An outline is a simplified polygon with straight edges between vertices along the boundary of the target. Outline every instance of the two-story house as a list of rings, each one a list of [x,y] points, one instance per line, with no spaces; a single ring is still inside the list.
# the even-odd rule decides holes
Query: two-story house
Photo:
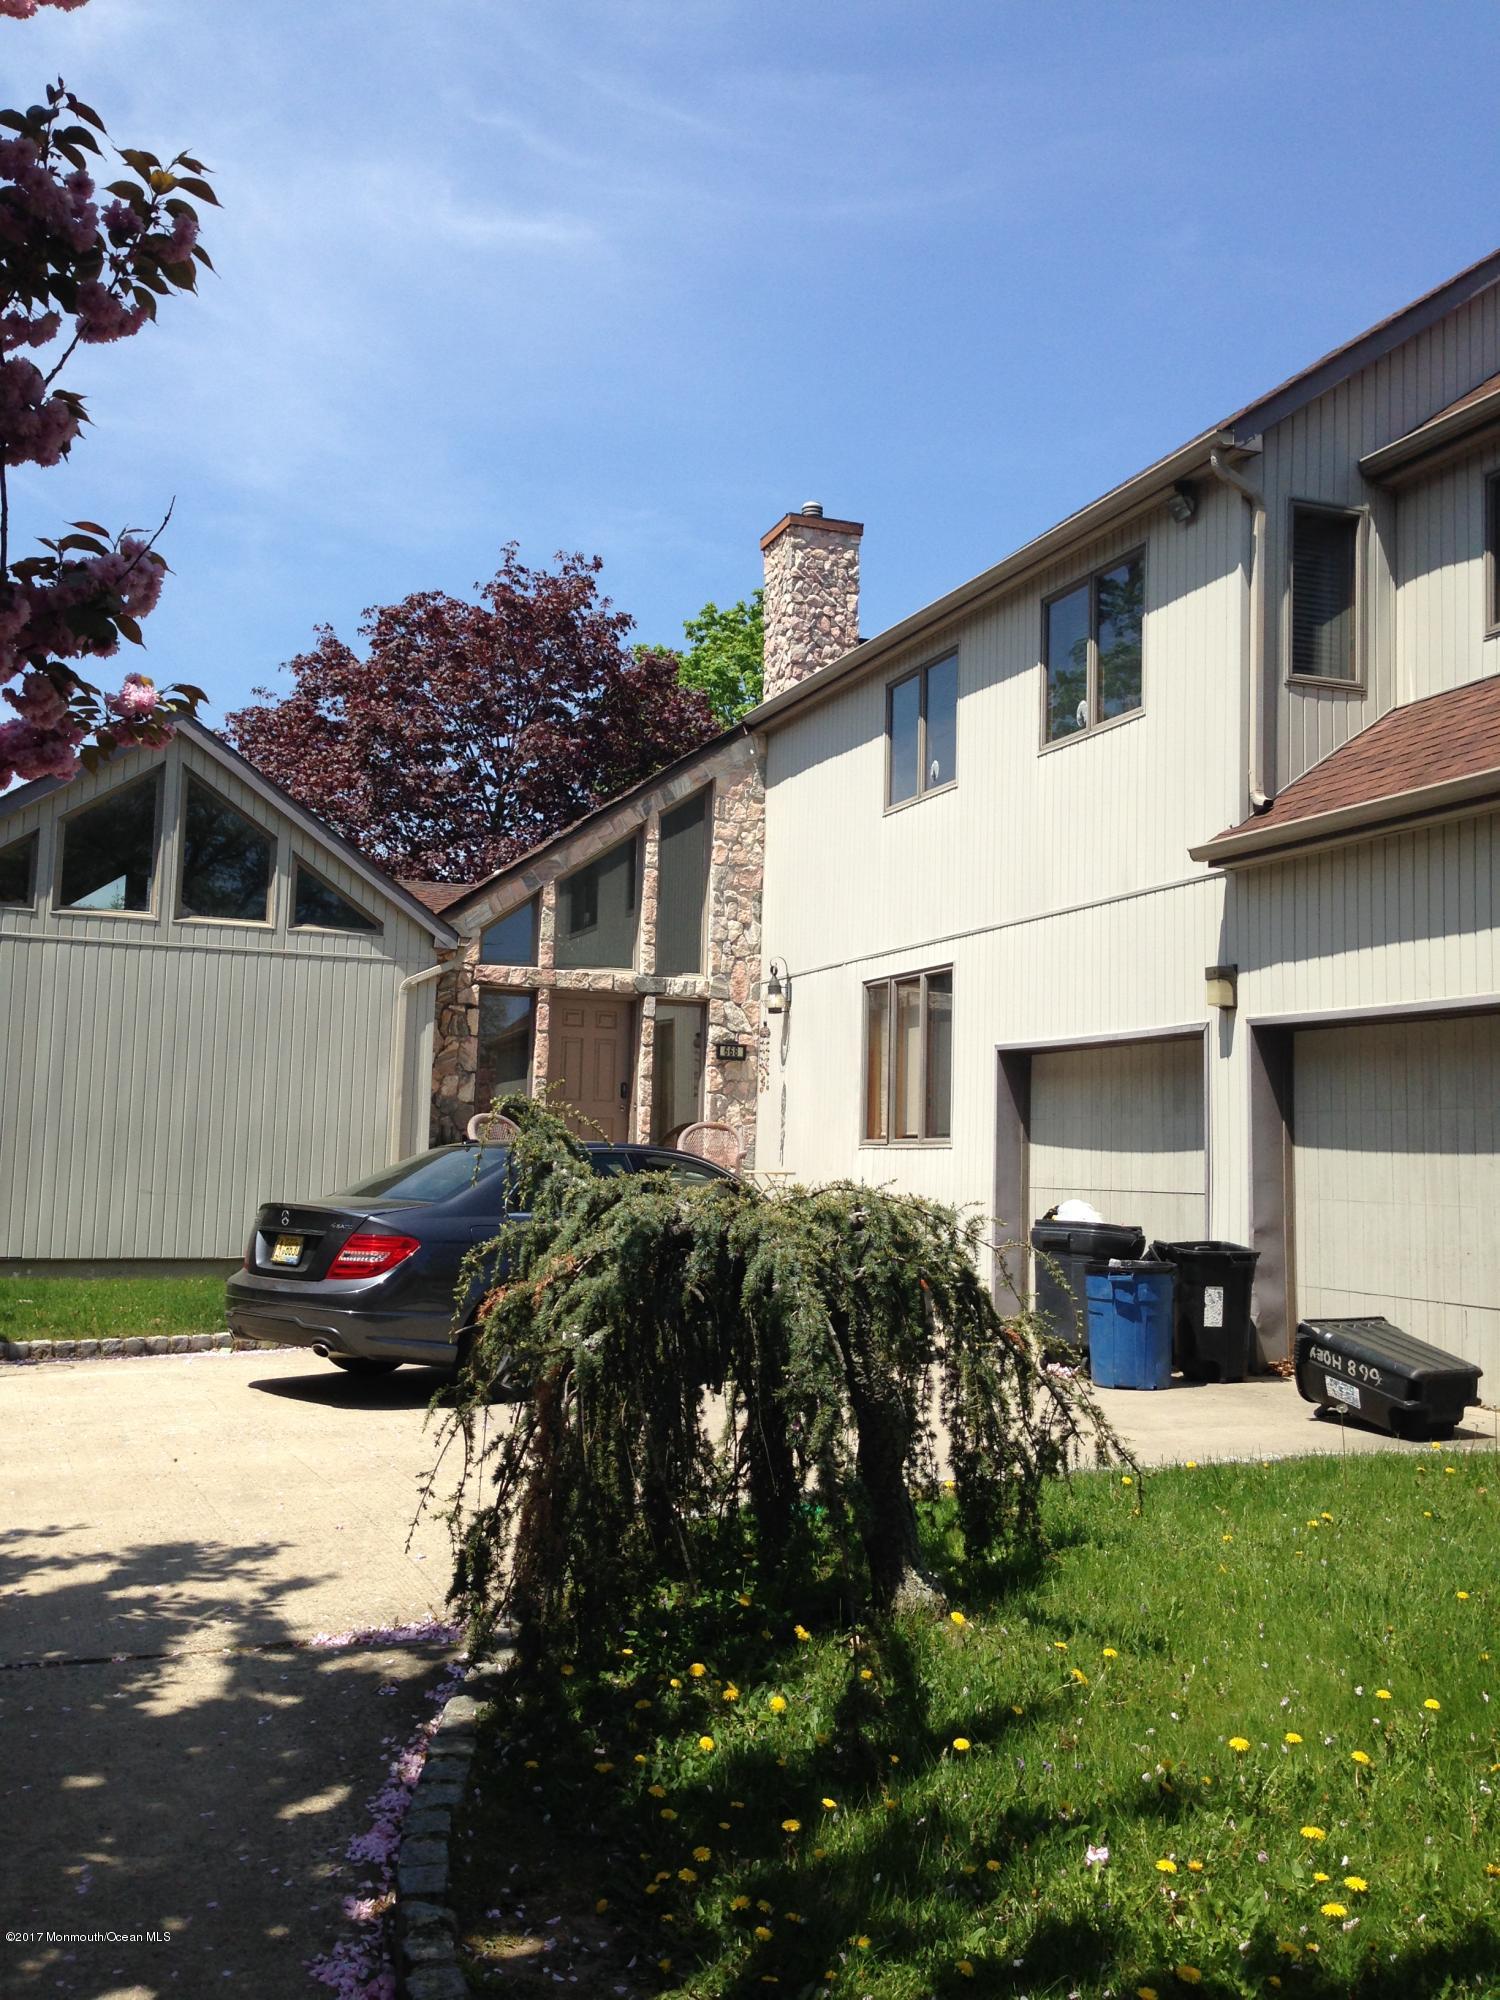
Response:
[[[759,1114],[759,1165],[809,1178],[850,1175],[980,1207],[1014,1240],[1054,1201],[1073,1194],[1157,1237],[1231,1238],[1259,1248],[1255,1309],[1262,1356],[1284,1355],[1299,1316],[1374,1311],[1500,1372],[1500,344],[1500,254],[1496,252],[887,631],[859,643],[853,605],[858,525],[790,515],[767,538],[767,699],[749,720],[763,744],[767,804],[763,951],[780,987]],[[788,576],[827,601],[813,626],[768,615]]]

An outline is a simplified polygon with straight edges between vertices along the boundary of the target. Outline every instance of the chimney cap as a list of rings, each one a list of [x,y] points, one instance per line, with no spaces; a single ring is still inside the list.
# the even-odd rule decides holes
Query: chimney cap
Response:
[[[810,500],[803,503],[800,511],[803,516],[821,518],[825,512],[821,502]]]
[[[784,514],[771,530],[761,538],[760,547],[764,553],[789,529],[816,527],[820,536],[826,534],[857,539],[863,535],[863,524],[855,521],[825,516],[821,503],[807,502],[798,512]]]

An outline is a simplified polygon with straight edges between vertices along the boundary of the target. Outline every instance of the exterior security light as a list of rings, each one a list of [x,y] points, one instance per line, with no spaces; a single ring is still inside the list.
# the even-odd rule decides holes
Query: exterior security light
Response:
[[[1178,525],[1185,526],[1193,520],[1198,508],[1198,498],[1195,488],[1187,481],[1178,481],[1166,501],[1168,512]]]
[[[1206,999],[1208,1007],[1234,1011],[1237,1005],[1237,965],[1208,966],[1205,970]]]

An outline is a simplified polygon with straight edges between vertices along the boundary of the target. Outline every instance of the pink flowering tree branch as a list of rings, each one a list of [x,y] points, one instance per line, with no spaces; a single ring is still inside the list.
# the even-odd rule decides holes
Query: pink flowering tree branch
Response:
[[[159,298],[196,288],[198,266],[213,267],[200,244],[196,202],[218,205],[201,162],[184,153],[164,164],[152,153],[121,147],[123,176],[98,189],[95,176],[108,139],[99,116],[59,82],[26,111],[0,110],[0,694],[14,715],[0,721],[0,791],[15,778],[66,777],[127,745],[165,743],[176,716],[193,712],[203,692],[184,683],[159,690],[147,675],[134,671],[108,696],[85,675],[93,662],[114,658],[123,642],[142,645],[140,624],[157,603],[168,566],[155,545],[166,520],[151,534],[129,529],[113,536],[96,521],[76,521],[58,539],[40,539],[37,553],[15,558],[11,545],[10,471],[23,466],[52,467],[68,456],[88,417],[82,396],[56,383],[78,348],[130,338],[156,317]],[[0,0],[0,17],[27,19],[41,3],[70,9],[84,0]]]

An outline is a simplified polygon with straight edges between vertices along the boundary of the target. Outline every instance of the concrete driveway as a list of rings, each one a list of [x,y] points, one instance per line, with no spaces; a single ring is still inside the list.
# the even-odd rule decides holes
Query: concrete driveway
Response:
[[[405,1546],[420,1484],[435,1457],[425,1409],[437,1378],[413,1369],[367,1386],[311,1359],[255,1353],[0,1368],[4,1456],[0,1537],[0,1993],[125,2000],[238,1991],[266,2000],[312,1993],[304,1962],[340,1935],[342,1898],[360,1879],[343,1857],[393,1749],[431,1711],[427,1696],[450,1652],[442,1646],[302,1650],[314,1636],[441,1615],[448,1574],[445,1531],[428,1519]],[[166,1941],[88,1941],[108,1931]]]

